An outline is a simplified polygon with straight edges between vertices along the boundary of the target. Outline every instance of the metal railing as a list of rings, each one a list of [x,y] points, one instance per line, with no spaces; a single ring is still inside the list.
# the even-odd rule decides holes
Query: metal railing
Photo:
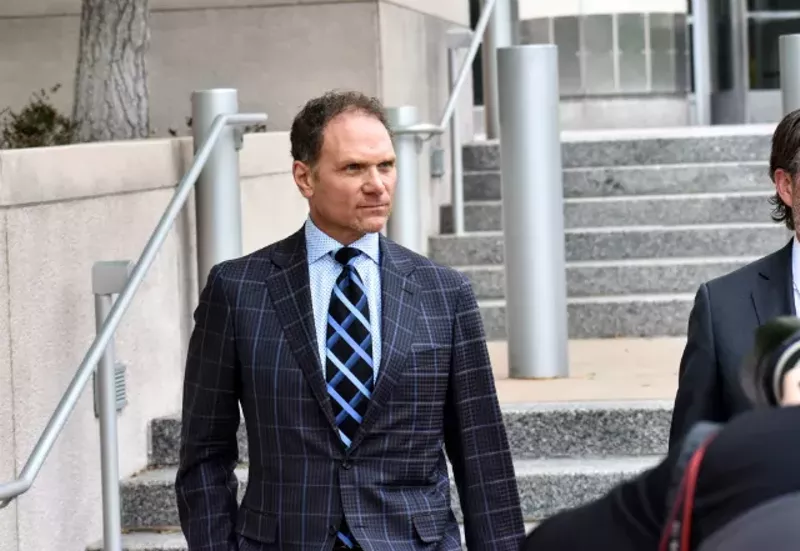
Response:
[[[193,131],[195,139],[195,155],[193,163],[179,183],[171,200],[130,273],[108,272],[93,279],[99,328],[77,371],[46,426],[18,477],[13,481],[0,485],[0,508],[6,507],[11,501],[31,488],[47,457],[94,372],[98,368],[97,387],[99,407],[103,498],[103,538],[105,551],[121,551],[120,511],[116,403],[113,352],[109,350],[112,338],[120,322],[197,182],[198,196],[220,201],[220,205],[209,207],[203,198],[197,206],[198,272],[201,285],[211,262],[218,262],[241,253],[241,239],[236,240],[236,232],[241,233],[240,206],[233,203],[239,194],[237,143],[239,139],[233,127],[267,122],[267,114],[237,114],[236,90],[218,89],[193,93]],[[109,280],[119,281],[121,276],[125,282],[112,305],[110,296],[115,290]],[[227,237],[225,232],[234,232],[234,239]]]
[[[450,33],[448,48],[450,94],[438,124],[417,122],[417,109],[412,106],[403,106],[387,109],[394,136],[394,143],[397,156],[397,168],[398,180],[396,185],[393,212],[388,224],[387,233],[395,241],[414,251],[421,251],[421,224],[419,199],[417,153],[420,143],[447,132],[449,125],[451,133],[450,140],[452,153],[451,162],[451,194],[454,229],[457,235],[464,233],[463,212],[463,172],[461,156],[461,142],[456,111],[458,101],[470,70],[499,1],[508,2],[508,0],[485,0],[480,16],[473,31],[456,31]],[[466,54],[458,71],[456,71],[458,52],[469,37],[471,38]],[[494,56],[492,50],[484,53],[491,66]],[[493,112],[487,111],[487,127]]]

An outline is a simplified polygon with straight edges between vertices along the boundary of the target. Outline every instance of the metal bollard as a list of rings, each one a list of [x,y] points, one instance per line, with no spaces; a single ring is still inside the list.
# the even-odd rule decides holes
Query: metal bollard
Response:
[[[506,280],[506,311],[510,376],[514,378],[545,378],[568,376],[568,345],[562,167],[561,155],[557,47],[549,44],[517,46],[498,49],[500,144]]]
[[[693,64],[696,125],[711,125],[711,68],[709,18],[709,0],[691,0],[692,6],[692,14]]]
[[[513,19],[516,12],[512,7],[512,0],[497,0],[484,38],[482,50],[484,81],[483,88],[486,137],[490,139],[497,139],[500,135],[500,128],[498,80],[499,78],[497,53],[500,48],[512,46],[516,35],[513,27],[518,23]]]
[[[421,252],[421,228],[419,190],[419,171],[418,156],[419,140],[418,136],[408,133],[397,133],[393,139],[395,152],[397,159],[396,167],[397,173],[397,178],[392,211],[387,224],[387,234],[390,239],[415,252]],[[406,128],[418,124],[418,117],[417,108],[413,106],[402,106],[386,109],[389,122],[392,129]]]
[[[96,367],[95,378],[96,405],[99,418],[100,431],[103,533],[104,551],[122,551],[121,532],[121,512],[119,482],[119,449],[117,431],[117,413],[124,400],[124,388],[121,399],[118,395],[117,372],[113,337],[109,341]],[[96,262],[92,269],[92,290],[95,297],[95,306],[96,328],[99,333],[112,308],[114,301],[113,295],[120,293],[125,287],[133,267],[133,263],[128,261]]]
[[[780,63],[780,81],[782,97],[782,107],[784,116],[797,109],[800,109],[800,34],[792,34],[780,36],[779,41]]]
[[[241,256],[242,252],[242,223],[238,147],[236,129],[232,126],[226,126],[222,131],[196,183],[195,195],[197,242],[198,285],[202,288],[212,267],[222,261]],[[211,89],[193,92],[192,97],[192,126],[195,154],[208,135],[217,115],[238,113],[238,95],[236,89]]]

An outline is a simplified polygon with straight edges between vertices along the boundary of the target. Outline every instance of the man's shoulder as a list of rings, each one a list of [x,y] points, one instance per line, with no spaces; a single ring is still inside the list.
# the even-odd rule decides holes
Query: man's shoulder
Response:
[[[220,262],[213,267],[211,274],[227,282],[239,284],[252,279],[264,279],[271,273],[274,264],[273,259],[278,252],[288,253],[287,249],[299,246],[297,242],[298,234],[293,235],[272,243],[262,248],[242,256]]]
[[[465,273],[452,267],[441,264],[421,254],[415,252],[387,238],[385,242],[394,257],[402,257],[403,261],[411,263],[414,269],[414,276],[422,286],[429,288],[435,286],[460,287],[469,283],[469,279]]]
[[[775,270],[781,270],[788,269],[788,263],[792,259],[787,254],[787,246],[782,248],[736,269],[728,273],[706,281],[704,284],[710,291],[716,294],[736,291],[746,286],[750,286],[755,280],[763,275],[774,273]]]

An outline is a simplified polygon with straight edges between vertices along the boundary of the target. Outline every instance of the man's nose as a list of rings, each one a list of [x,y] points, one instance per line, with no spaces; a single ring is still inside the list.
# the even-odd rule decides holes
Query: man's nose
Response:
[[[384,185],[381,176],[380,172],[377,167],[371,167],[366,173],[364,186],[366,191],[374,193],[379,193],[383,191]]]

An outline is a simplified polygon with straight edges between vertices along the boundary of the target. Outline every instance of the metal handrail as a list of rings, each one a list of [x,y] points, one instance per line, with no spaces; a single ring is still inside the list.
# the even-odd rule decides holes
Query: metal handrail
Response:
[[[116,329],[189,196],[224,127],[264,123],[267,119],[266,114],[223,114],[215,118],[208,135],[200,147],[190,168],[178,184],[176,191],[133,268],[126,284],[116,300],[78,368],[76,373],[36,444],[18,478],[0,485],[0,509],[6,507],[12,500],[30,489],[53,446],[79,399]]]
[[[473,63],[484,38],[485,32],[498,0],[486,0],[473,34],[472,40],[455,82],[438,125],[423,123],[393,129],[394,134],[428,135],[425,139],[429,139],[434,135],[442,134],[447,131],[447,127],[454,114],[461,91],[467,78],[468,73]]]

